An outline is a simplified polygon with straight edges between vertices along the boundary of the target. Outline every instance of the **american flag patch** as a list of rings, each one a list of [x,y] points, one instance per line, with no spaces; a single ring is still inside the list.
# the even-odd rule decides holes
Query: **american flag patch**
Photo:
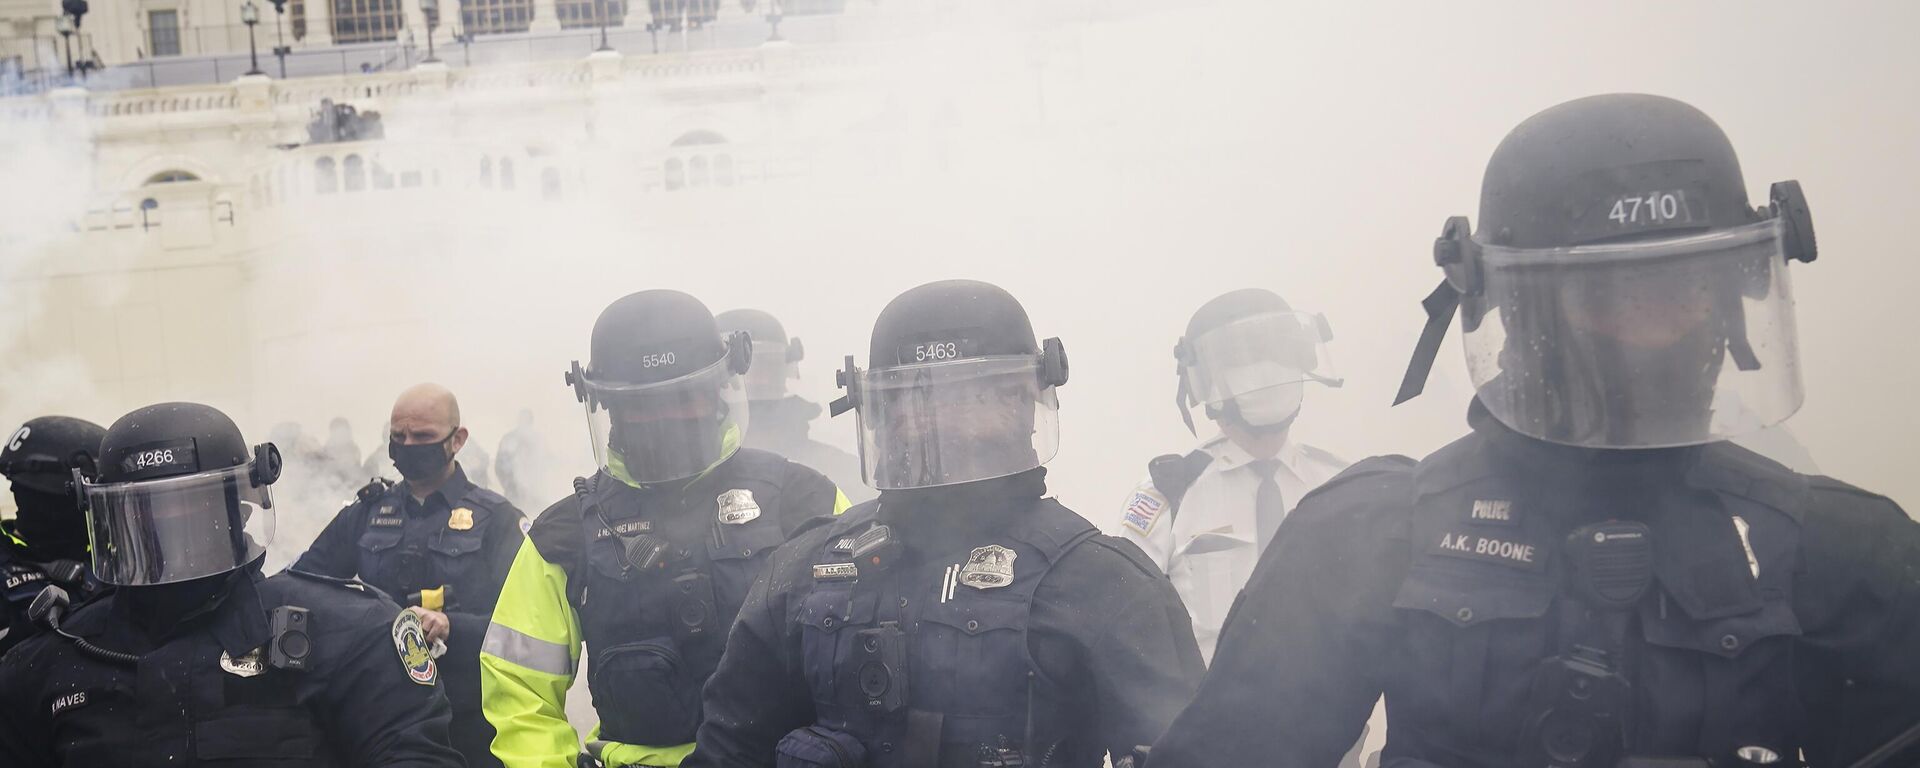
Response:
[[[1158,493],[1146,490],[1134,492],[1126,507],[1123,516],[1123,524],[1143,535],[1150,531],[1161,511],[1165,509],[1166,502]]]

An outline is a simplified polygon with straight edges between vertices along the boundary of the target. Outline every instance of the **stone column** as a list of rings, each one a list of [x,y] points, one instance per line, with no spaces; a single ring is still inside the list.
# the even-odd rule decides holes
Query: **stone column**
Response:
[[[552,32],[560,30],[555,0],[533,0],[533,14],[530,24],[530,32]]]
[[[333,0],[304,0],[303,6],[306,26],[305,35],[300,42],[301,46],[307,48],[318,48],[333,46],[332,11]]]

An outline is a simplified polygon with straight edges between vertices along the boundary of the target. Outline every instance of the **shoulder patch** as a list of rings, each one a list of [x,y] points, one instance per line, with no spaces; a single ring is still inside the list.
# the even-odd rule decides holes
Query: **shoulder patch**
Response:
[[[411,610],[401,609],[392,624],[391,633],[398,657],[408,676],[414,683],[429,686],[435,685],[437,681],[437,665],[433,658],[417,616]]]
[[[1148,535],[1167,506],[1167,498],[1150,486],[1135,491],[1129,499],[1123,512],[1122,525],[1143,536]]]

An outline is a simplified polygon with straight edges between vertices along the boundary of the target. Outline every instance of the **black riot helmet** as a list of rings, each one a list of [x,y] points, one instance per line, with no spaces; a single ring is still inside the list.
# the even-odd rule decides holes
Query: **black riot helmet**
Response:
[[[1000,287],[978,281],[952,280],[921,285],[902,294],[882,309],[872,334],[867,371],[856,368],[850,355],[838,379],[848,394],[832,406],[833,415],[856,409],[864,479],[873,487],[886,490],[942,486],[1013,475],[1042,465],[1058,450],[1057,387],[1066,382],[1068,369],[1063,344],[1055,337],[1038,344],[1026,312],[1019,302]]]
[[[576,360],[565,378],[587,410],[593,449],[603,471],[638,484],[665,482],[696,476],[730,457],[739,446],[749,420],[744,378],[752,358],[751,338],[741,331],[723,336],[709,310],[697,298],[674,290],[647,290],[622,297],[605,308],[593,327],[589,365],[583,369]]]
[[[1788,261],[1812,261],[1816,254],[1811,217],[1797,181],[1775,183],[1764,208],[1751,207],[1733,146],[1712,119],[1684,102],[1656,96],[1618,93],[1575,100],[1538,113],[1513,130],[1493,153],[1483,181],[1479,228],[1469,236],[1466,217],[1450,218],[1435,245],[1435,257],[1447,280],[1425,302],[1430,319],[1398,400],[1417,395],[1456,304],[1464,327],[1467,358],[1479,401],[1502,423],[1523,434],[1551,442],[1595,448],[1649,448],[1705,444],[1776,424],[1795,412],[1802,401]]]
[[[0,444],[0,474],[17,486],[47,493],[72,494],[72,469],[93,470],[105,429],[93,422],[66,416],[51,415],[31,419],[15,430],[4,444]]]
[[[104,582],[125,586],[171,584],[233,571],[263,557],[273,537],[275,518],[269,486],[278,479],[282,459],[272,443],[249,446],[232,420],[217,409],[196,403],[161,403],[129,412],[108,428],[101,444],[98,471],[93,477],[79,476],[79,487],[91,530],[94,573]]]
[[[46,559],[84,559],[87,540],[85,520],[76,503],[73,482],[74,470],[93,471],[105,429],[89,421],[65,416],[44,416],[28,420],[0,443],[0,474],[10,481],[17,514],[12,536]]]
[[[1194,313],[1174,350],[1179,380],[1176,402],[1186,426],[1193,428],[1190,407],[1203,403],[1210,419],[1233,418],[1251,428],[1278,428],[1290,423],[1300,407],[1307,381],[1338,387],[1344,382],[1335,376],[1324,344],[1332,338],[1331,328],[1323,315],[1296,312],[1280,296],[1266,289],[1248,288],[1228,292],[1207,302]]]
[[[754,402],[780,400],[787,396],[787,381],[800,379],[797,363],[804,359],[804,347],[799,337],[789,337],[779,320],[765,311],[744,308],[723,312],[714,319],[722,333],[746,332],[752,340],[753,359],[759,363],[748,371],[746,383],[749,398]]]

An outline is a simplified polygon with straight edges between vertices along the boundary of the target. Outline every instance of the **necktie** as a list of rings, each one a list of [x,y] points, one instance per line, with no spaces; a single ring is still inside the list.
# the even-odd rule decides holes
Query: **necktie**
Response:
[[[1273,476],[1279,465],[1278,459],[1253,460],[1248,465],[1260,480],[1255,497],[1255,510],[1258,552],[1263,552],[1273,538],[1285,514],[1285,508],[1282,492]]]

